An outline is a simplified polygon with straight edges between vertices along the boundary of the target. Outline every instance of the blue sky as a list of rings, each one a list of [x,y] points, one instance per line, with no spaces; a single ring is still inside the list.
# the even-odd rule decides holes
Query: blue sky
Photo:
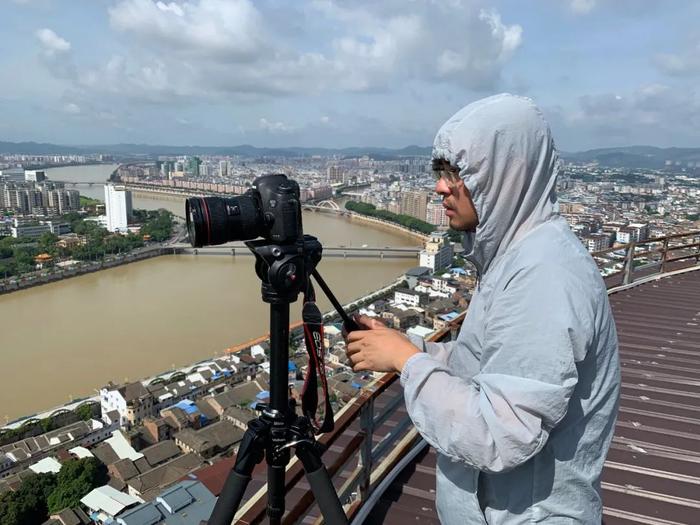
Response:
[[[440,124],[464,105],[483,96],[508,91],[531,97],[540,105],[551,124],[560,149],[568,151],[635,144],[700,147],[700,2],[689,0],[372,0],[339,1],[223,0],[0,0],[0,140],[52,142],[62,144],[99,144],[123,142],[182,145],[321,146],[325,147],[429,145]]]

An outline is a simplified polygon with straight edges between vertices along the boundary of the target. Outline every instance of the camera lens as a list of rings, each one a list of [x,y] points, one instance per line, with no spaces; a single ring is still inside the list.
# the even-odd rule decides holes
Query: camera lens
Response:
[[[193,247],[200,247],[208,245],[216,245],[238,240],[247,240],[261,236],[264,229],[264,222],[259,205],[255,197],[247,195],[231,198],[207,197],[194,197],[186,200],[186,218],[190,241]]]

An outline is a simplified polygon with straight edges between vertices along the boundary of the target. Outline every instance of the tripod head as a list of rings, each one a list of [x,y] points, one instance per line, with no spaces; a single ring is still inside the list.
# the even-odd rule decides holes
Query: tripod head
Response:
[[[297,300],[299,293],[307,289],[309,276],[313,273],[322,256],[322,246],[316,237],[303,234],[303,238],[291,243],[284,243],[278,244],[263,240],[247,241],[246,245],[256,257],[255,271],[262,282],[261,286],[262,300],[270,304],[288,304]]]

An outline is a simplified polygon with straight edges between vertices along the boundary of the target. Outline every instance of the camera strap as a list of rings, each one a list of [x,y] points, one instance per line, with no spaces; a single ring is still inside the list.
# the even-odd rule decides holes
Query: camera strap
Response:
[[[317,434],[331,431],[334,427],[334,422],[326,375],[324,357],[325,351],[323,341],[324,341],[323,320],[321,313],[315,302],[315,293],[309,278],[307,290],[304,295],[304,305],[302,311],[302,315],[306,348],[309,355],[309,360],[301,394],[302,402],[302,410],[305,416],[309,418]],[[318,418],[319,396],[318,385],[320,379],[324,407],[323,420],[320,424]]]

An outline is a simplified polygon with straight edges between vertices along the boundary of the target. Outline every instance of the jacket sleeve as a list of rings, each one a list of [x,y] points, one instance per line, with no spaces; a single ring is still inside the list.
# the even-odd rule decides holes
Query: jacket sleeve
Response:
[[[576,286],[568,286],[551,270],[540,268],[522,270],[508,280],[508,284],[494,293],[485,326],[480,371],[470,379],[465,379],[447,368],[445,363],[428,354],[416,354],[407,361],[401,376],[408,413],[425,440],[443,454],[483,471],[500,472],[515,468],[540,451],[548,439],[549,433],[566,415],[568,404],[578,380],[576,361],[584,358],[592,325],[592,314],[576,305]]]
[[[433,357],[443,365],[447,363],[447,359],[454,346],[455,342],[453,341],[442,343],[428,342],[416,335],[409,335],[409,339],[417,348]]]

